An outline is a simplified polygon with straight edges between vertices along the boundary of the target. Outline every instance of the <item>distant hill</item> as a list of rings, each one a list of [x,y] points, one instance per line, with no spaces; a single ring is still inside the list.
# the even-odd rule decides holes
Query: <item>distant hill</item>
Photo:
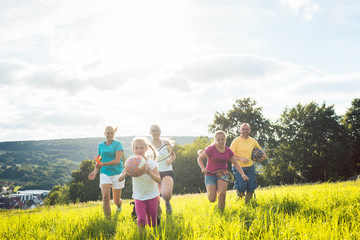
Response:
[[[51,189],[55,185],[67,183],[71,180],[71,172],[78,169],[78,165],[84,160],[88,159],[92,159],[98,154],[98,145],[106,139],[103,137],[101,138],[56,139],[54,140],[22,141],[0,142],[0,180],[1,184],[22,186],[23,190],[28,189]],[[134,136],[116,138],[122,142],[124,149],[125,156],[131,155],[131,144]],[[179,145],[191,144],[197,137],[191,136],[171,137]]]
[[[99,138],[85,138],[65,139],[43,140],[22,141],[18,141],[0,142],[0,150],[2,153],[9,151],[31,151],[35,152],[40,150],[48,155],[56,155],[60,158],[61,157],[65,157],[76,162],[81,161],[87,158],[92,159],[97,153],[99,143],[106,140],[103,136]],[[122,136],[115,138],[122,142],[124,148],[124,152],[126,156],[132,155],[131,148],[131,143],[134,136]],[[175,144],[183,145],[192,143],[197,137],[195,136],[177,136],[168,138],[175,140]],[[68,154],[71,152],[71,155]],[[151,139],[150,137],[147,138]]]

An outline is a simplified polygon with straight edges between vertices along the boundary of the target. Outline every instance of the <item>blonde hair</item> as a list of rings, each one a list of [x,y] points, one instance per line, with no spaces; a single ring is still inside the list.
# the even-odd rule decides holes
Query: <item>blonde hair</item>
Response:
[[[160,139],[163,141],[167,141],[173,148],[175,144],[175,140],[171,139],[167,137],[162,137]],[[153,124],[152,126],[151,124],[150,131],[154,128],[158,128],[161,133],[161,129],[159,125],[155,124]]]
[[[215,139],[217,135],[222,134],[225,138],[226,140],[226,136],[227,137],[225,132],[221,130],[217,130],[215,133],[214,138],[214,142],[210,145],[214,145],[215,143]],[[197,154],[198,156],[202,155],[202,153],[206,150],[204,149],[199,149],[198,151],[197,149]]]
[[[135,137],[132,142],[132,146],[131,148],[134,153],[134,146],[135,142],[139,142],[143,144],[146,148],[150,148],[152,150],[152,154],[150,156],[151,159],[156,160],[158,155],[157,151],[156,151],[154,146],[146,139],[148,138],[142,137]]]
[[[116,132],[118,128],[119,127],[114,127],[109,125],[105,127],[105,133],[107,129],[111,129],[115,131],[113,132],[116,133]]]
[[[226,140],[226,136],[227,137],[225,132],[221,130],[219,130],[215,132],[214,139],[215,141],[215,137],[220,134],[222,134],[225,138]]]

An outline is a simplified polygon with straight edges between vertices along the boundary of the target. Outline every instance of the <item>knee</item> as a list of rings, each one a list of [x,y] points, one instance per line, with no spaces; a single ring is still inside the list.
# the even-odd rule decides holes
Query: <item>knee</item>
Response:
[[[216,196],[208,196],[209,201],[211,202],[215,202],[216,200]]]
[[[163,193],[161,193],[163,199],[168,201],[169,200],[171,199],[172,194],[167,192]]]
[[[114,199],[114,203],[117,205],[121,204],[122,200],[120,199]]]

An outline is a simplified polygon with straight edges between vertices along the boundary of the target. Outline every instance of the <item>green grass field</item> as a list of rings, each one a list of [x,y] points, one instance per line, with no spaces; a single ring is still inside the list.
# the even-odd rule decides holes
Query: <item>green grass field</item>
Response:
[[[239,200],[234,191],[228,191],[225,211],[222,213],[217,210],[217,203],[209,203],[205,194],[174,196],[172,200],[173,215],[169,216],[163,214],[160,226],[154,229],[147,228],[147,239],[322,239],[360,239],[360,182],[350,182],[329,183],[261,188],[256,191],[256,200],[249,205],[245,207],[243,199]],[[102,212],[101,202],[43,208],[27,211],[18,210],[1,212],[0,239],[139,239],[136,223],[131,219],[131,211],[130,200],[125,200],[122,214],[114,214],[110,220],[105,219]]]

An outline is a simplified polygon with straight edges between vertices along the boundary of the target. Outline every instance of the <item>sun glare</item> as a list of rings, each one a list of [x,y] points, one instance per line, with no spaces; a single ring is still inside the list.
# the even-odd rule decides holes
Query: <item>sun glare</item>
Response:
[[[152,65],[164,67],[168,67],[175,66],[189,58],[194,52],[195,48],[192,42],[191,34],[188,32],[184,12],[180,9],[184,6],[168,3],[165,1],[141,1],[141,6],[138,1],[129,1],[127,2],[116,2],[100,15],[94,16],[86,22],[86,30],[78,31],[75,36],[64,36],[62,40],[62,45],[57,48],[56,53],[57,57],[68,64],[76,65],[81,71],[86,65],[96,62],[101,63],[97,67],[97,73],[100,74],[112,72],[130,66],[143,66]]]

